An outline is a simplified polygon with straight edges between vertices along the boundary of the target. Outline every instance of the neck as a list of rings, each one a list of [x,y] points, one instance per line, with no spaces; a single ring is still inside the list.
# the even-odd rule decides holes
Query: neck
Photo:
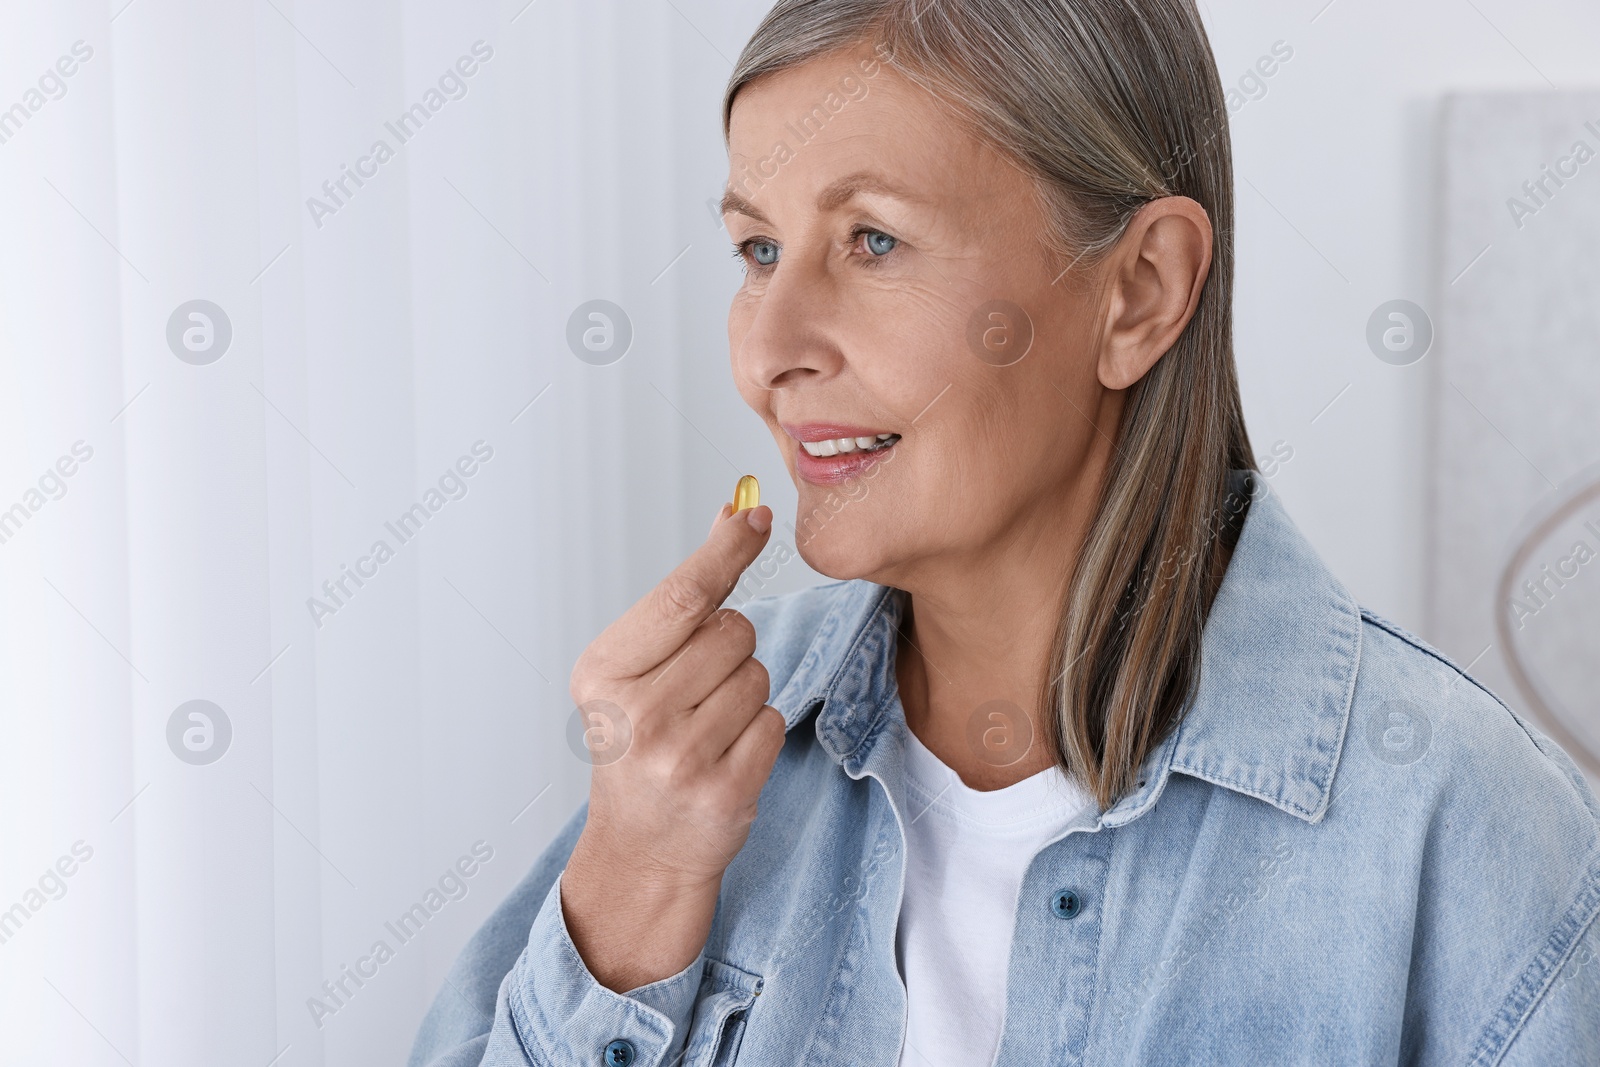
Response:
[[[1082,479],[1071,493],[1042,494],[1032,513],[1015,517],[994,542],[959,558],[941,557],[892,582],[911,594],[902,624],[896,663],[897,680],[908,726],[919,740],[974,789],[992,790],[1010,785],[1051,766],[1056,759],[1044,739],[1045,698],[1051,657],[1070,573],[1098,504],[1099,478]]]

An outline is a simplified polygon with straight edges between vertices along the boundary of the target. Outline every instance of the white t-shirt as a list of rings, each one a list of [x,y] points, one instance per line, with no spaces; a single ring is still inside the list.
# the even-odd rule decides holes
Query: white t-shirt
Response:
[[[972,790],[907,728],[906,773],[906,876],[896,939],[897,962],[909,996],[906,1036],[900,1067],[971,1067],[993,1063],[1003,1028],[1008,964],[1020,886],[1029,862],[1092,798],[1054,766],[1000,790]]]

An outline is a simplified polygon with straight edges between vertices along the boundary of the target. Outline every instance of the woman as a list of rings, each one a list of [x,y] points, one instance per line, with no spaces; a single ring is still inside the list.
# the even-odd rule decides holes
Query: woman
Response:
[[[588,800],[465,951],[424,1023],[411,1064],[1432,1064],[1600,1064],[1600,822],[1594,797],[1567,755],[1441,656],[1354,602],[1295,529],[1256,468],[1243,425],[1231,352],[1232,182],[1223,97],[1202,26],[1191,0],[780,0],[744,51],[725,96],[730,172],[724,216],[747,274],[728,319],[733,372],[743,397],[769,427],[800,491],[793,548],[835,584],[719,608],[772,535],[769,508],[719,514],[704,545],[583,653],[571,689],[601,739]]]

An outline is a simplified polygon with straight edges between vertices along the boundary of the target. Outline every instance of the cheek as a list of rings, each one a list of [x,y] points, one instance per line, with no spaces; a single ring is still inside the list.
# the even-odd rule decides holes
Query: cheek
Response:
[[[926,462],[952,494],[975,503],[970,519],[982,527],[989,521],[983,514],[1006,513],[1070,477],[1095,431],[1085,412],[1096,410],[1092,392],[1074,381],[1086,356],[1054,329],[1035,339],[1021,360],[1006,366],[991,365],[970,349],[965,331],[944,342],[933,372],[925,378],[923,406],[948,384],[946,391],[919,417],[916,425]]]
[[[729,306],[728,323],[729,350],[731,354],[737,354],[749,329],[757,308],[751,296],[742,288],[732,299]]]
[[[966,349],[959,301],[945,293],[912,287],[892,294],[892,299],[858,301],[849,309],[845,336],[853,339],[852,351],[847,352],[853,375],[861,381],[866,393],[882,402],[903,433],[913,419],[918,419],[928,404],[950,399],[940,393],[961,391],[978,366]]]
[[[973,503],[972,516],[982,524],[982,514],[1003,500],[1019,493],[1018,482],[1031,481],[1037,476],[1037,451],[1029,430],[1037,427],[1037,413],[1029,410],[1005,385],[979,377],[955,384],[918,422],[918,427],[923,430],[925,461],[950,496]]]

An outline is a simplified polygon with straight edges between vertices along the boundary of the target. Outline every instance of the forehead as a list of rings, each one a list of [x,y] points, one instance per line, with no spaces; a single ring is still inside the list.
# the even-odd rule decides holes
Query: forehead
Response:
[[[925,89],[905,77],[867,45],[824,55],[753,81],[738,92],[731,111],[729,141],[729,190],[757,205],[794,196],[811,197],[841,177],[867,170],[880,174],[891,184],[934,200],[979,197],[1018,177],[1014,169]]]

